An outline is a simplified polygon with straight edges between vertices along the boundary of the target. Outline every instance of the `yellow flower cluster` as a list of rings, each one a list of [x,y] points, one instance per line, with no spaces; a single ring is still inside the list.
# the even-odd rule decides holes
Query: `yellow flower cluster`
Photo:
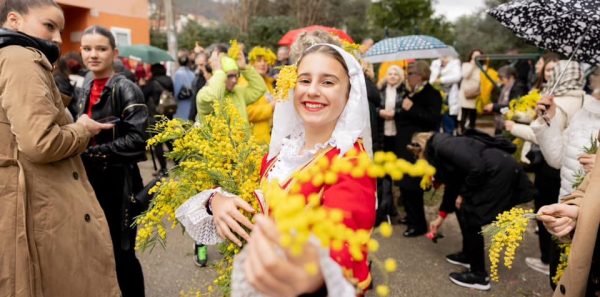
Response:
[[[227,53],[229,57],[235,60],[236,60],[239,58],[240,54],[242,51],[237,41],[237,40],[233,39],[235,40],[230,40],[230,47]]]
[[[558,284],[568,264],[568,259],[570,254],[571,248],[571,244],[569,243],[561,243],[559,245],[561,252],[559,262],[555,276],[551,279],[554,284]]]
[[[511,120],[523,123],[529,123],[535,118],[536,114],[535,109],[537,102],[541,99],[541,95],[537,89],[534,89],[526,95],[514,100],[510,101],[509,106],[509,111],[505,115],[506,120]]]
[[[271,49],[264,47],[257,46],[252,49],[248,54],[248,58],[250,62],[251,63],[255,62],[259,57],[263,57],[269,66],[273,66],[276,62],[277,58],[275,54]]]
[[[214,114],[205,117],[202,123],[196,124],[176,119],[170,121],[163,119],[153,129],[155,136],[147,142],[149,146],[167,141],[173,141],[173,150],[166,156],[170,159],[179,161],[179,165],[169,172],[169,177],[161,180],[151,191],[155,195],[148,210],[135,219],[139,229],[136,240],[136,249],[141,250],[154,247],[156,243],[165,244],[167,233],[163,223],[165,219],[174,228],[177,224],[174,211],[192,196],[204,190],[220,187],[231,193],[235,193],[258,210],[258,204],[253,193],[259,186],[259,174],[262,158],[267,148],[257,143],[251,135],[249,127],[241,119],[238,111],[229,98],[214,102]],[[221,288],[222,292],[228,290],[229,278],[233,256],[240,250],[231,244],[224,249],[224,258],[217,268],[219,275],[216,282]]]
[[[345,51],[353,56],[358,60],[359,60],[361,56],[360,47],[362,47],[358,44],[349,42],[350,41],[345,40],[341,39],[342,47],[344,50]]]
[[[284,101],[288,100],[289,91],[295,88],[296,83],[298,78],[297,67],[294,65],[288,65],[281,67],[280,71],[277,77],[274,97],[280,101]]]
[[[288,190],[283,189],[276,180],[263,186],[263,192],[268,203],[271,215],[281,235],[280,244],[292,254],[298,256],[302,254],[303,248],[312,236],[319,240],[322,247],[336,251],[347,248],[353,260],[358,261],[364,260],[365,251],[377,251],[380,245],[376,240],[372,239],[370,230],[354,230],[348,227],[343,223],[349,214],[337,209],[329,209],[321,206],[321,195],[314,193],[306,197],[300,192],[302,184],[310,183],[316,187],[335,184],[338,180],[339,174],[348,174],[355,178],[361,178],[367,176],[374,178],[390,175],[394,180],[400,180],[404,175],[432,177],[435,173],[435,169],[425,161],[421,160],[413,164],[398,158],[392,153],[377,152],[372,160],[366,152],[359,153],[353,149],[344,156],[336,156],[331,161],[324,157],[318,160],[312,165],[298,172],[294,176],[298,183],[294,185]],[[392,228],[389,224],[383,223],[380,228],[380,233],[385,237],[391,236]],[[396,270],[396,262],[392,259],[387,259],[384,265],[385,271],[392,272]],[[378,289],[382,292],[386,289]]]
[[[528,224],[531,219],[536,217],[531,209],[526,210],[521,208],[512,208],[511,210],[503,212],[497,216],[495,221],[482,230],[482,234],[487,237],[491,238],[491,244],[489,250],[489,257],[491,265],[490,269],[491,273],[491,279],[495,281],[499,281],[498,270],[499,260],[504,248],[504,266],[510,269],[512,266],[516,251],[522,240]]]

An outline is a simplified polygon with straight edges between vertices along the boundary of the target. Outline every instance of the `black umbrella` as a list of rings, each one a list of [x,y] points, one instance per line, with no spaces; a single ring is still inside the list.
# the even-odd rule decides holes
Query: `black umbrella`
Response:
[[[563,54],[567,56],[574,56],[579,61],[594,64],[600,64],[600,39],[596,37],[600,36],[600,0],[517,0],[499,6],[488,11],[490,15],[497,19],[502,25],[510,29],[519,37],[534,44],[538,47]]]
[[[514,32],[518,37],[534,44],[538,47],[563,54],[579,61],[594,64],[600,64],[600,16],[600,0],[516,0],[499,6],[488,11],[490,15],[497,19],[501,24]]]

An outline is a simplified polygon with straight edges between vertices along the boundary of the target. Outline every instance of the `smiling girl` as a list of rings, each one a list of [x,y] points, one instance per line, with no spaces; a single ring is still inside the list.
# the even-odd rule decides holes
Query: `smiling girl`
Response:
[[[330,161],[336,156],[342,156],[352,149],[370,152],[371,144],[369,140],[370,132],[369,113],[364,76],[360,64],[349,54],[337,46],[326,44],[318,44],[307,49],[299,60],[297,83],[289,100],[276,103],[273,130],[268,154],[264,159],[261,171],[262,181],[278,181],[283,188],[288,189],[297,182],[294,173],[309,167],[325,157]],[[238,209],[252,210],[251,206],[238,197],[232,197],[217,190],[207,190],[192,198],[177,211],[177,217],[191,215],[207,218],[196,225],[186,226],[186,231],[196,227],[215,230],[214,234],[204,234],[204,238],[193,238],[208,245],[226,238],[241,246],[237,234],[248,241],[244,252],[247,256],[243,265],[235,264],[232,279],[233,296],[254,296],[247,290],[256,291],[268,296],[296,296],[306,293],[316,293],[334,296],[358,296],[370,285],[371,277],[365,252],[363,261],[353,261],[347,248],[320,253],[318,245],[310,245],[301,258],[289,257],[276,252],[280,249],[277,230],[273,221],[264,215],[257,215],[255,225],[245,218]],[[316,187],[311,184],[303,185],[301,191],[307,198],[310,194],[319,194],[323,207],[339,209],[348,214],[343,224],[354,230],[371,230],[375,220],[375,180],[368,177],[354,178],[347,174],[341,174],[335,184]],[[318,262],[323,270],[313,275],[309,274],[303,265],[310,262]],[[252,230],[251,234],[245,232],[241,224]],[[207,207],[213,213],[211,218],[208,213]],[[248,281],[248,288],[243,282],[243,278]],[[239,275],[245,275],[240,282]]]
[[[79,155],[85,150],[90,138],[104,129],[112,129],[112,124],[101,124],[84,115],[74,123],[68,114],[52,76],[53,65],[59,57],[60,34],[65,22],[61,8],[52,0],[0,0],[0,119],[0,208],[0,296],[44,296],[48,297],[71,296],[120,296],[115,273],[115,267],[107,222],[89,183]]]

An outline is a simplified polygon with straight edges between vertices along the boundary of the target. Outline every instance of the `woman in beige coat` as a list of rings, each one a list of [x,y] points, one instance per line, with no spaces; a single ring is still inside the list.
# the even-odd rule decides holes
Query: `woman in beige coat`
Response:
[[[78,155],[86,149],[90,136],[113,126],[99,123],[82,116],[75,124],[67,114],[59,92],[53,81],[52,64],[59,56],[60,31],[64,28],[64,16],[59,6],[53,0],[2,0],[0,8],[0,125],[0,295],[21,297],[38,296],[50,297],[77,296],[120,296],[115,273],[112,246],[105,217],[96,199]]]
[[[461,108],[459,114],[459,133],[462,134],[467,129],[474,129],[476,124],[477,115],[476,106],[476,98],[481,94],[480,83],[480,72],[474,60],[483,53],[479,50],[474,50],[469,54],[468,61],[462,64],[462,80],[459,92],[459,103]]]
[[[575,192],[561,199],[561,203],[554,204],[542,207],[538,212],[538,217],[544,224],[550,233],[562,241],[571,243],[571,249],[568,259],[568,265],[555,290],[553,297],[573,297],[600,296],[600,246],[598,237],[600,221],[600,166],[594,166],[596,160],[600,162],[598,153],[593,160],[580,160],[586,172],[590,172]]]

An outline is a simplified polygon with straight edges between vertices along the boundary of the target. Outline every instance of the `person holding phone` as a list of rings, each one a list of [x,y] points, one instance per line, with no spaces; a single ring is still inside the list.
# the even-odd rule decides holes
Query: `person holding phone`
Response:
[[[135,244],[136,228],[131,226],[134,218],[141,210],[132,197],[143,188],[143,184],[137,162],[145,159],[146,133],[148,111],[143,94],[137,85],[120,74],[116,74],[113,67],[114,60],[118,55],[114,36],[108,29],[98,26],[92,26],[83,32],[81,40],[81,52],[84,63],[91,72],[93,77],[83,88],[81,116],[114,123],[114,128],[101,133],[91,139],[83,157],[86,170],[101,206],[107,217],[115,255],[117,276],[122,296],[144,296],[144,283],[141,265],[136,257],[134,248]]]
[[[0,6],[0,122],[0,296],[41,296],[52,297],[67,296],[116,297],[120,296],[106,218],[95,196],[79,156],[86,148],[90,138],[102,131],[110,131],[112,124],[100,124],[84,114],[74,123],[66,108],[52,75],[53,64],[58,60],[61,35],[65,22],[62,8],[52,0],[2,0]]]

